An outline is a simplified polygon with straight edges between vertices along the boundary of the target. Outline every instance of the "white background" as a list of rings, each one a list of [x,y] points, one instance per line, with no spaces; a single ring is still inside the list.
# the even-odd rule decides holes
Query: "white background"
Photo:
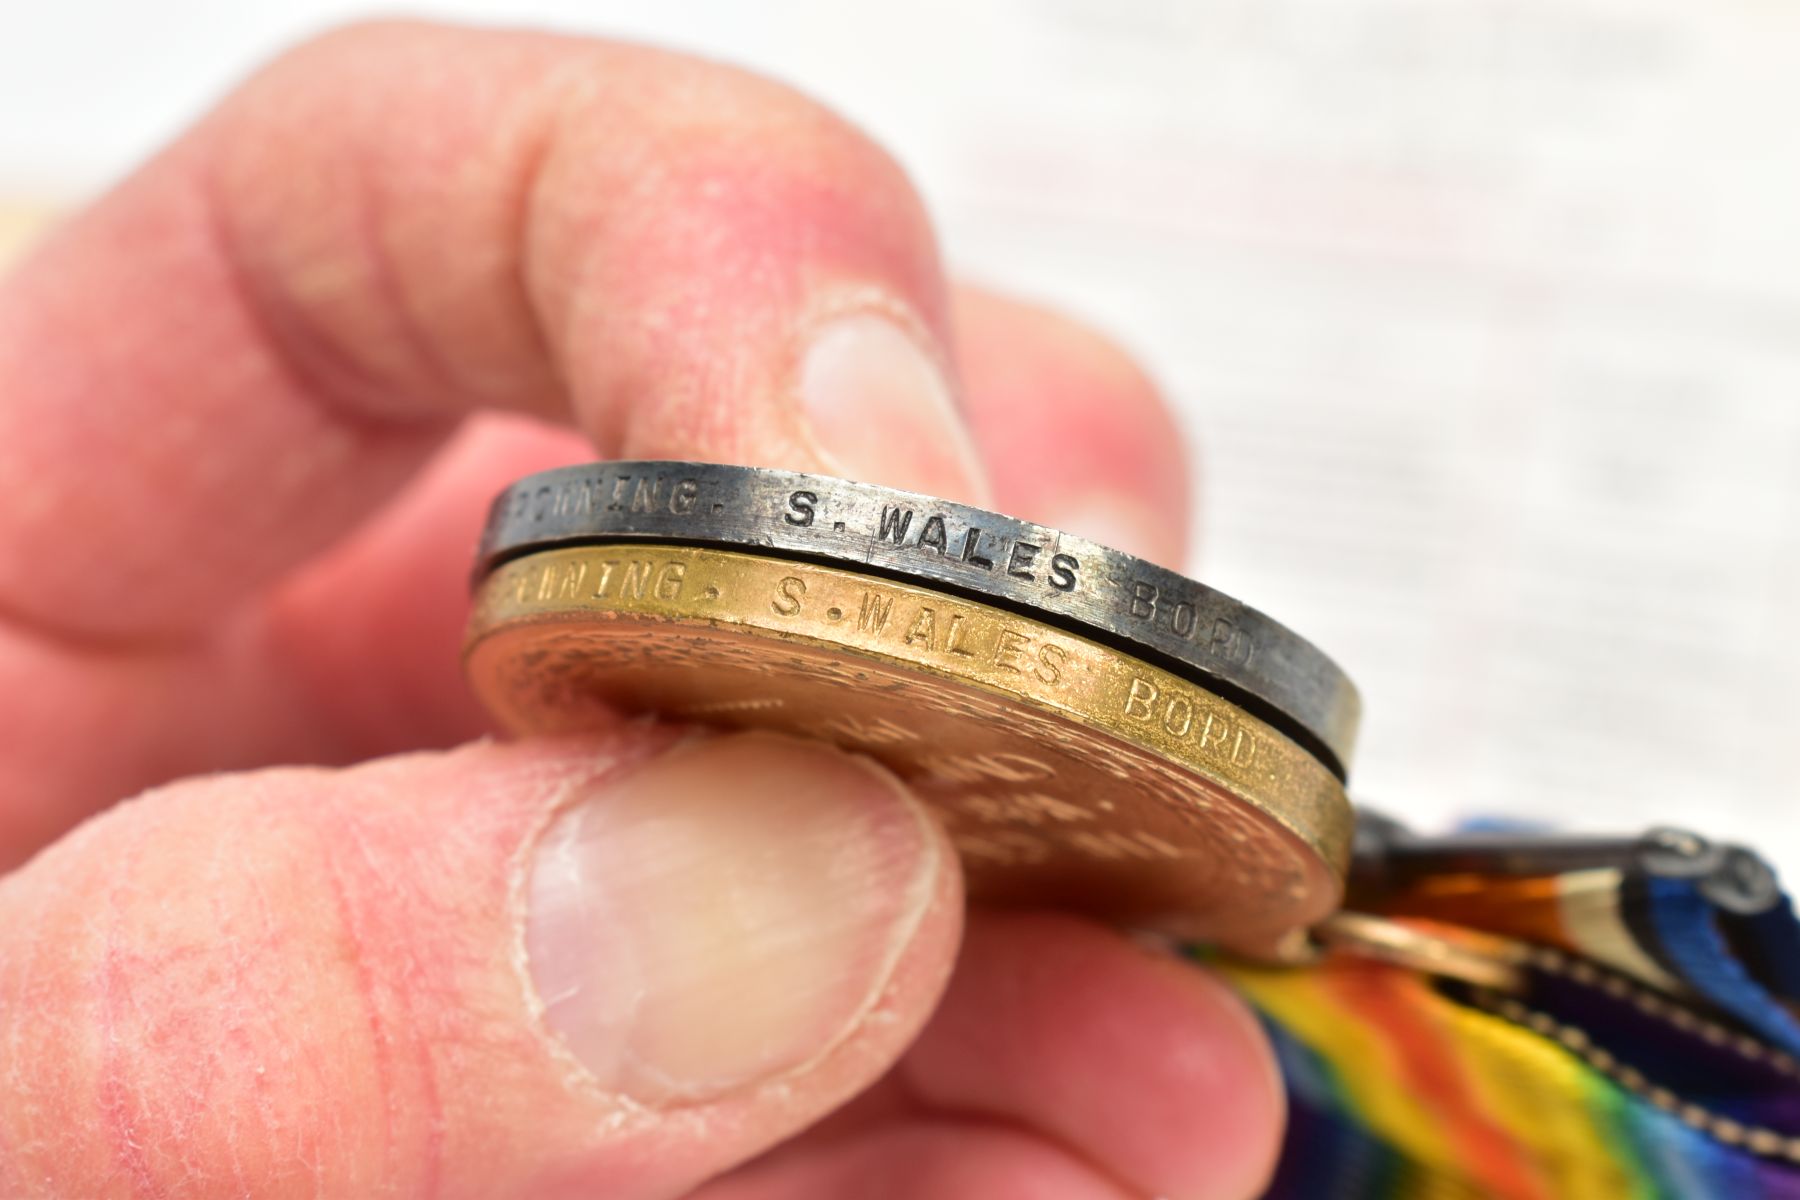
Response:
[[[1771,0],[1068,0],[627,4],[436,3],[434,15],[599,31],[691,48],[789,79],[838,107],[898,152],[934,207],[955,267],[1089,315],[1139,351],[1174,396],[1206,468],[1199,556],[1203,577],[1284,620],[1340,658],[1364,689],[1367,717],[1355,791],[1425,824],[1495,810],[1601,829],[1670,820],[1758,843],[1800,868],[1793,786],[1800,685],[1800,200],[1800,9]],[[281,44],[363,9],[303,0],[0,0],[0,193],[63,202],[103,185]]]

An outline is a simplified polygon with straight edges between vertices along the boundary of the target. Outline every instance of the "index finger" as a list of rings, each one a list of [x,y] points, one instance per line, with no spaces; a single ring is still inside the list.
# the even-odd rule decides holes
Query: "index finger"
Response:
[[[606,455],[722,460],[825,470],[980,501],[985,487],[949,381],[946,299],[930,224],[904,176],[882,152],[835,117],[784,88],[736,71],[642,48],[570,38],[409,25],[352,28],[298,50],[255,77],[177,144],[40,247],[0,289],[0,474],[12,495],[0,509],[0,614],[75,640],[139,643],[189,639],[333,539],[395,490],[470,409],[493,406],[573,418]]]

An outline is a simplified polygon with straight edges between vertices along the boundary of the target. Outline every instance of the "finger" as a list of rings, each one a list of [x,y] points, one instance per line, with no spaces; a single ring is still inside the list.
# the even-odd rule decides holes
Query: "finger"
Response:
[[[0,201],[0,270],[4,269],[8,261],[22,251],[50,220],[51,210],[49,204],[24,204],[14,200]]]
[[[476,419],[377,516],[279,587],[231,633],[196,648],[123,655],[23,638],[0,625],[0,695],[32,695],[33,703],[13,721],[33,731],[0,766],[0,796],[29,797],[29,803],[0,801],[0,867],[7,866],[106,802],[181,775],[286,762],[340,763],[406,749],[452,745],[488,729],[457,673],[457,650],[466,613],[468,543],[493,492],[520,475],[592,456],[584,439],[519,416]],[[1162,561],[1175,561],[1185,535],[1184,464],[1172,423],[1148,378],[1106,340],[1054,314],[994,294],[962,289],[957,304],[957,340],[972,375],[968,406],[996,478],[1001,506],[1033,519],[1081,525],[1103,539]],[[105,729],[109,754],[82,752],[95,729]],[[1036,442],[1007,436],[1014,427],[1044,431]],[[1106,527],[1100,510],[1130,518]],[[1167,511],[1167,521],[1133,518],[1153,511]],[[1045,446],[1060,468],[1043,470]]]
[[[439,456],[394,502],[272,591],[261,618],[267,630],[254,671],[302,690],[312,706],[307,721],[327,731],[338,763],[413,749],[449,746],[493,730],[461,678],[459,650],[468,615],[472,543],[495,493],[522,475],[593,459],[592,445],[570,430],[515,415],[486,414],[470,420]],[[264,746],[255,765],[292,760],[283,745]]]
[[[1141,1192],[1197,1200],[1243,1200],[1259,1194],[1274,1166],[1286,1103],[1272,1053],[1252,1014],[1223,984],[1197,968],[1154,956],[1091,924],[1067,917],[989,914],[971,921],[953,980],[940,1010],[899,1070],[918,1099],[940,1110],[1010,1121],[1050,1136]]]
[[[0,463],[15,500],[0,508],[0,610],[65,636],[136,642],[195,637],[380,503],[433,451],[457,416],[483,405],[574,417],[604,455],[685,457],[818,468],[970,499],[985,491],[945,368],[948,318],[935,247],[922,207],[894,163],[844,123],[789,91],[737,71],[634,47],[569,38],[393,24],[351,29],[296,51],[257,76],[182,140],[28,257],[0,292]]]
[[[488,416],[474,420],[394,503],[274,591],[266,603],[223,623],[210,639],[190,645],[121,651],[32,635],[0,621],[0,716],[10,734],[0,761],[0,872],[9,869],[93,811],[144,789],[182,776],[284,763],[338,764],[407,749],[448,747],[491,729],[460,677],[457,652],[468,603],[468,561],[474,528],[494,491],[519,475],[592,456],[578,435],[519,417]]]
[[[1192,510],[1190,473],[1183,435],[1154,382],[1129,354],[1099,332],[1048,309],[977,288],[957,290],[954,307],[961,373],[967,392],[970,421],[988,467],[998,505],[1007,511],[1176,568],[1186,556]]]
[[[279,646],[295,648],[278,666],[310,679],[309,693],[327,703],[336,741],[361,757],[462,740],[483,728],[456,676],[455,657],[466,609],[466,542],[493,492],[523,474],[582,458],[579,440],[516,418],[487,418],[462,434],[431,471],[374,523],[280,592],[273,607]],[[1172,420],[1156,389],[1121,349],[1068,319],[1016,300],[965,288],[958,292],[956,340],[972,372],[966,405],[999,489],[1000,502],[1033,519],[1055,523],[1059,512],[1107,535],[1114,545],[1165,561],[1178,560],[1187,535],[1187,466]],[[1050,448],[1060,469],[1045,472],[1031,445],[1006,437],[1005,431],[1026,412],[1049,436],[1034,449]]]
[[[828,1197],[855,1197],[859,1200],[939,1200],[968,1197],[983,1200],[1132,1200],[1133,1194],[1063,1149],[1031,1134],[998,1125],[939,1120],[884,1128],[807,1153],[756,1164],[702,1189],[691,1200],[817,1200]]]
[[[289,770],[179,784],[101,817],[0,885],[0,1195],[177,1195],[674,1196],[795,1130],[879,1075],[923,1023],[952,959],[961,899],[952,853],[905,788],[873,766],[822,747],[758,734],[673,743],[669,733],[638,728],[604,742],[472,748],[387,761],[341,773]]]

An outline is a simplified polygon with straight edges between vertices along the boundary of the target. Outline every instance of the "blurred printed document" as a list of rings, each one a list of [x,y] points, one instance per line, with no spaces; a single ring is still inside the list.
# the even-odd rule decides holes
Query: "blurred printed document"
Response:
[[[941,128],[954,159],[936,172],[954,251],[986,278],[1034,277],[1136,341],[1183,405],[1204,463],[1202,577],[1274,614],[1342,659],[1366,694],[1365,734],[1355,792],[1423,823],[1494,811],[1601,828],[1674,820],[1753,842],[1800,871],[1793,783],[1800,744],[1800,7],[1763,3],[1446,2],[1442,0],[1258,0],[1163,3],[1051,0],[1012,7],[1011,54]]]

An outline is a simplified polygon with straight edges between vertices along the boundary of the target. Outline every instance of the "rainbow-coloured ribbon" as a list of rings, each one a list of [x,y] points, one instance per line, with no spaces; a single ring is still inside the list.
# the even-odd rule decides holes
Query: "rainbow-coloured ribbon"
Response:
[[[1404,841],[1397,852],[1387,826],[1388,844],[1364,849],[1350,890],[1354,906],[1404,935],[1393,942],[1446,949],[1413,963],[1338,951],[1308,969],[1220,963],[1268,1025],[1291,1097],[1290,1122],[1271,1200],[1612,1200],[1757,1200],[1800,1196],[1800,924],[1765,863],[1739,848],[1715,846],[1690,834],[1659,830],[1638,839],[1589,842],[1581,853],[1516,835]],[[1472,974],[1453,964],[1464,959],[1494,967]]]

